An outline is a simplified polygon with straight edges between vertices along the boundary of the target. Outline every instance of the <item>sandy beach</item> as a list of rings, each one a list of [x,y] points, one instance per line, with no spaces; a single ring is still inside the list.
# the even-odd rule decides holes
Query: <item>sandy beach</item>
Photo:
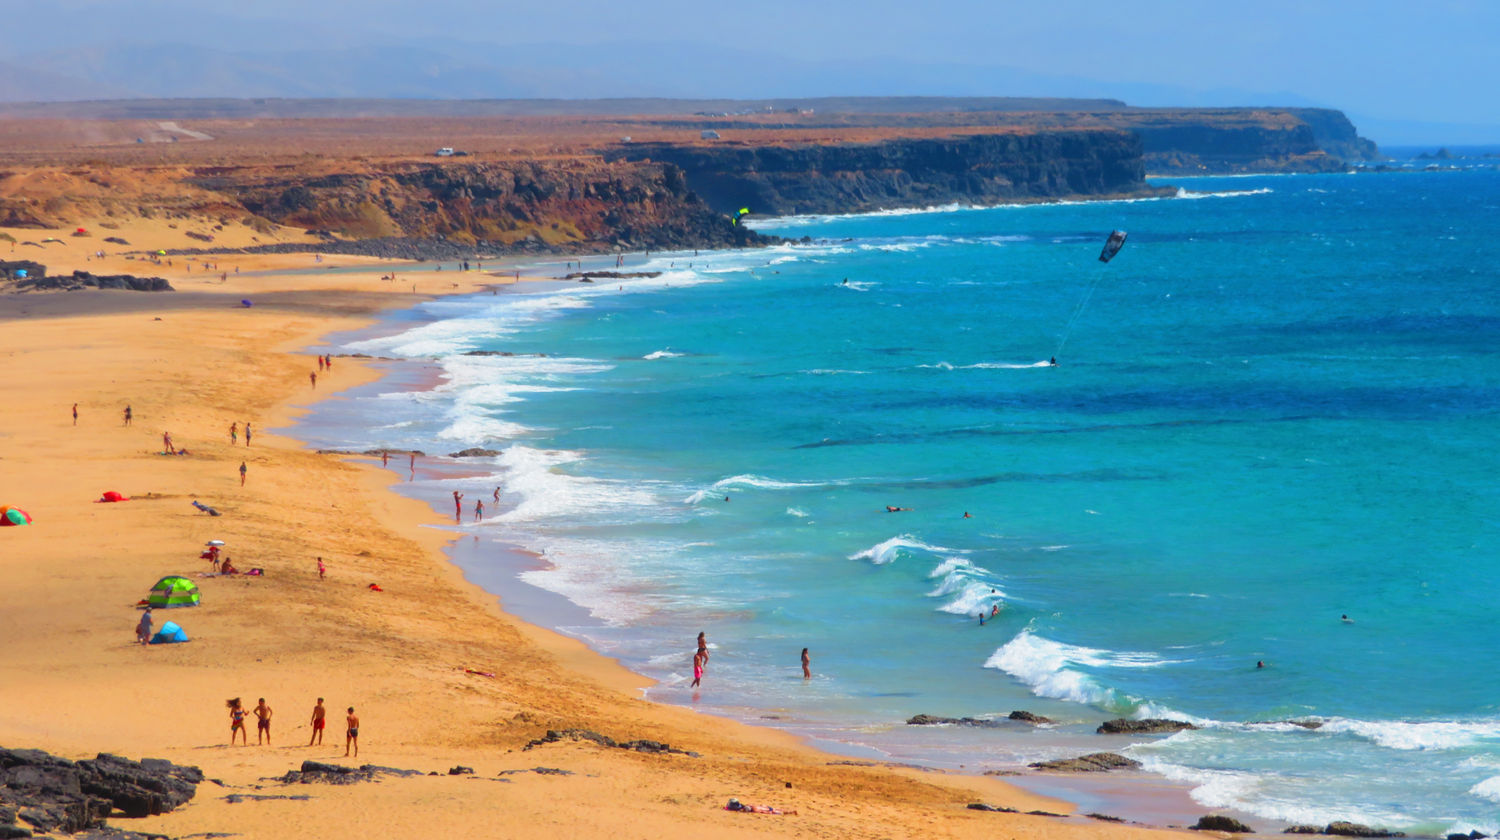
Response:
[[[0,295],[6,407],[0,427],[0,503],[26,508],[35,524],[0,530],[0,745],[84,758],[103,752],[196,765],[210,778],[190,805],[156,818],[110,821],[117,827],[177,836],[219,831],[242,837],[495,836],[733,837],[1135,837],[1154,830],[1093,820],[973,811],[969,802],[1062,813],[1073,809],[990,778],[854,763],[810,748],[788,735],[638,699],[643,679],[571,639],[519,622],[443,558],[449,533],[423,525],[437,522],[430,505],[392,493],[377,459],[319,454],[269,430],[287,425],[312,402],[378,377],[373,365],[342,357],[310,383],[320,336],[368,325],[381,310],[412,305],[428,294],[473,291],[500,279],[478,272],[440,274],[371,259],[285,256],[200,258],[195,269],[94,255],[100,243],[59,231],[9,230],[17,240],[61,239],[11,255],[44,261],[53,275],[70,269],[167,277],[179,291],[167,293],[88,291]],[[190,575],[202,589],[201,607],[155,612],[184,626],[191,643],[143,647],[132,643],[137,601],[166,574]],[[342,787],[271,782],[306,759],[437,772]],[[273,745],[229,746],[227,697],[271,705]],[[524,749],[551,730],[589,729],[621,742],[644,738],[697,754],[634,752],[571,739]],[[131,242],[168,249],[193,245],[164,222],[140,221],[117,230]],[[216,538],[239,569],[263,568],[261,577],[210,577],[200,547]],[[353,705],[360,719],[360,757],[344,759],[344,710]],[[796,816],[737,814],[722,810],[728,798],[798,811]],[[311,709],[322,696],[330,718],[323,745],[308,747]],[[311,797],[229,803],[229,793]],[[188,455],[162,456],[164,432]],[[123,493],[130,502],[95,504],[106,490]],[[223,513],[215,518],[192,507],[194,499]],[[473,767],[474,776],[446,775],[455,766]]]

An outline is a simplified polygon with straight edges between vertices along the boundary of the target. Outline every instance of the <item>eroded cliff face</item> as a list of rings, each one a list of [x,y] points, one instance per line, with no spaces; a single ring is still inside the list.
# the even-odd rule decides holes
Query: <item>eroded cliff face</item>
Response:
[[[291,171],[279,177],[241,179],[233,173],[208,173],[194,181],[197,185],[231,195],[250,212],[280,224],[330,231],[352,238],[397,237],[440,237],[456,243],[487,246],[490,250],[607,250],[615,248],[650,250],[684,247],[732,247],[761,244],[762,238],[714,212],[689,190],[680,169],[661,163],[605,163],[595,159],[580,158],[555,161],[428,163],[398,162],[308,178]]]
[[[1323,109],[1196,109],[1189,111],[1174,109],[1142,109],[1108,115],[1109,122],[1138,134],[1143,142],[1147,170],[1154,174],[1197,174],[1275,172],[1342,172],[1348,159],[1366,159],[1379,153],[1372,142],[1360,137],[1342,112]]]
[[[979,133],[942,138],[894,139],[865,143],[773,145],[636,144],[606,151],[608,159],[665,162],[682,169],[688,186],[715,209],[728,214],[743,206],[758,214],[844,213],[960,202],[982,204],[1069,197],[1147,193],[1141,139],[1125,132],[1106,130],[1025,132]]]

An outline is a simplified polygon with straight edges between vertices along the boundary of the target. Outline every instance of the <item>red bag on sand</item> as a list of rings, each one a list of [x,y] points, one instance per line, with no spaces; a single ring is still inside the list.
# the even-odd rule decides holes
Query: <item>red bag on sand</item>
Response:
[[[383,590],[379,585],[375,583],[370,583],[368,588],[373,591],[382,592]]]
[[[117,502],[128,501],[129,498],[116,491],[105,491],[97,502]]]

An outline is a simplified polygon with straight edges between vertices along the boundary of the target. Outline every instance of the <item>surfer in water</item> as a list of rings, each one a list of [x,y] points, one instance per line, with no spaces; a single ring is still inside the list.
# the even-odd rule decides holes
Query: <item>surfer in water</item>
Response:
[[[1051,357],[1048,363],[1049,366],[1057,366],[1058,363],[1055,357]]]

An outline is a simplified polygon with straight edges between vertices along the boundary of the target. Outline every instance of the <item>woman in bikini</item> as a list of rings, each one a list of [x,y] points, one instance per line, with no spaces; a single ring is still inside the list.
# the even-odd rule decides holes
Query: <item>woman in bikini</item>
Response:
[[[231,720],[231,745],[234,745],[235,731],[239,732],[244,745],[248,745],[245,723],[246,711],[243,707],[240,698],[234,698],[226,701]]]

